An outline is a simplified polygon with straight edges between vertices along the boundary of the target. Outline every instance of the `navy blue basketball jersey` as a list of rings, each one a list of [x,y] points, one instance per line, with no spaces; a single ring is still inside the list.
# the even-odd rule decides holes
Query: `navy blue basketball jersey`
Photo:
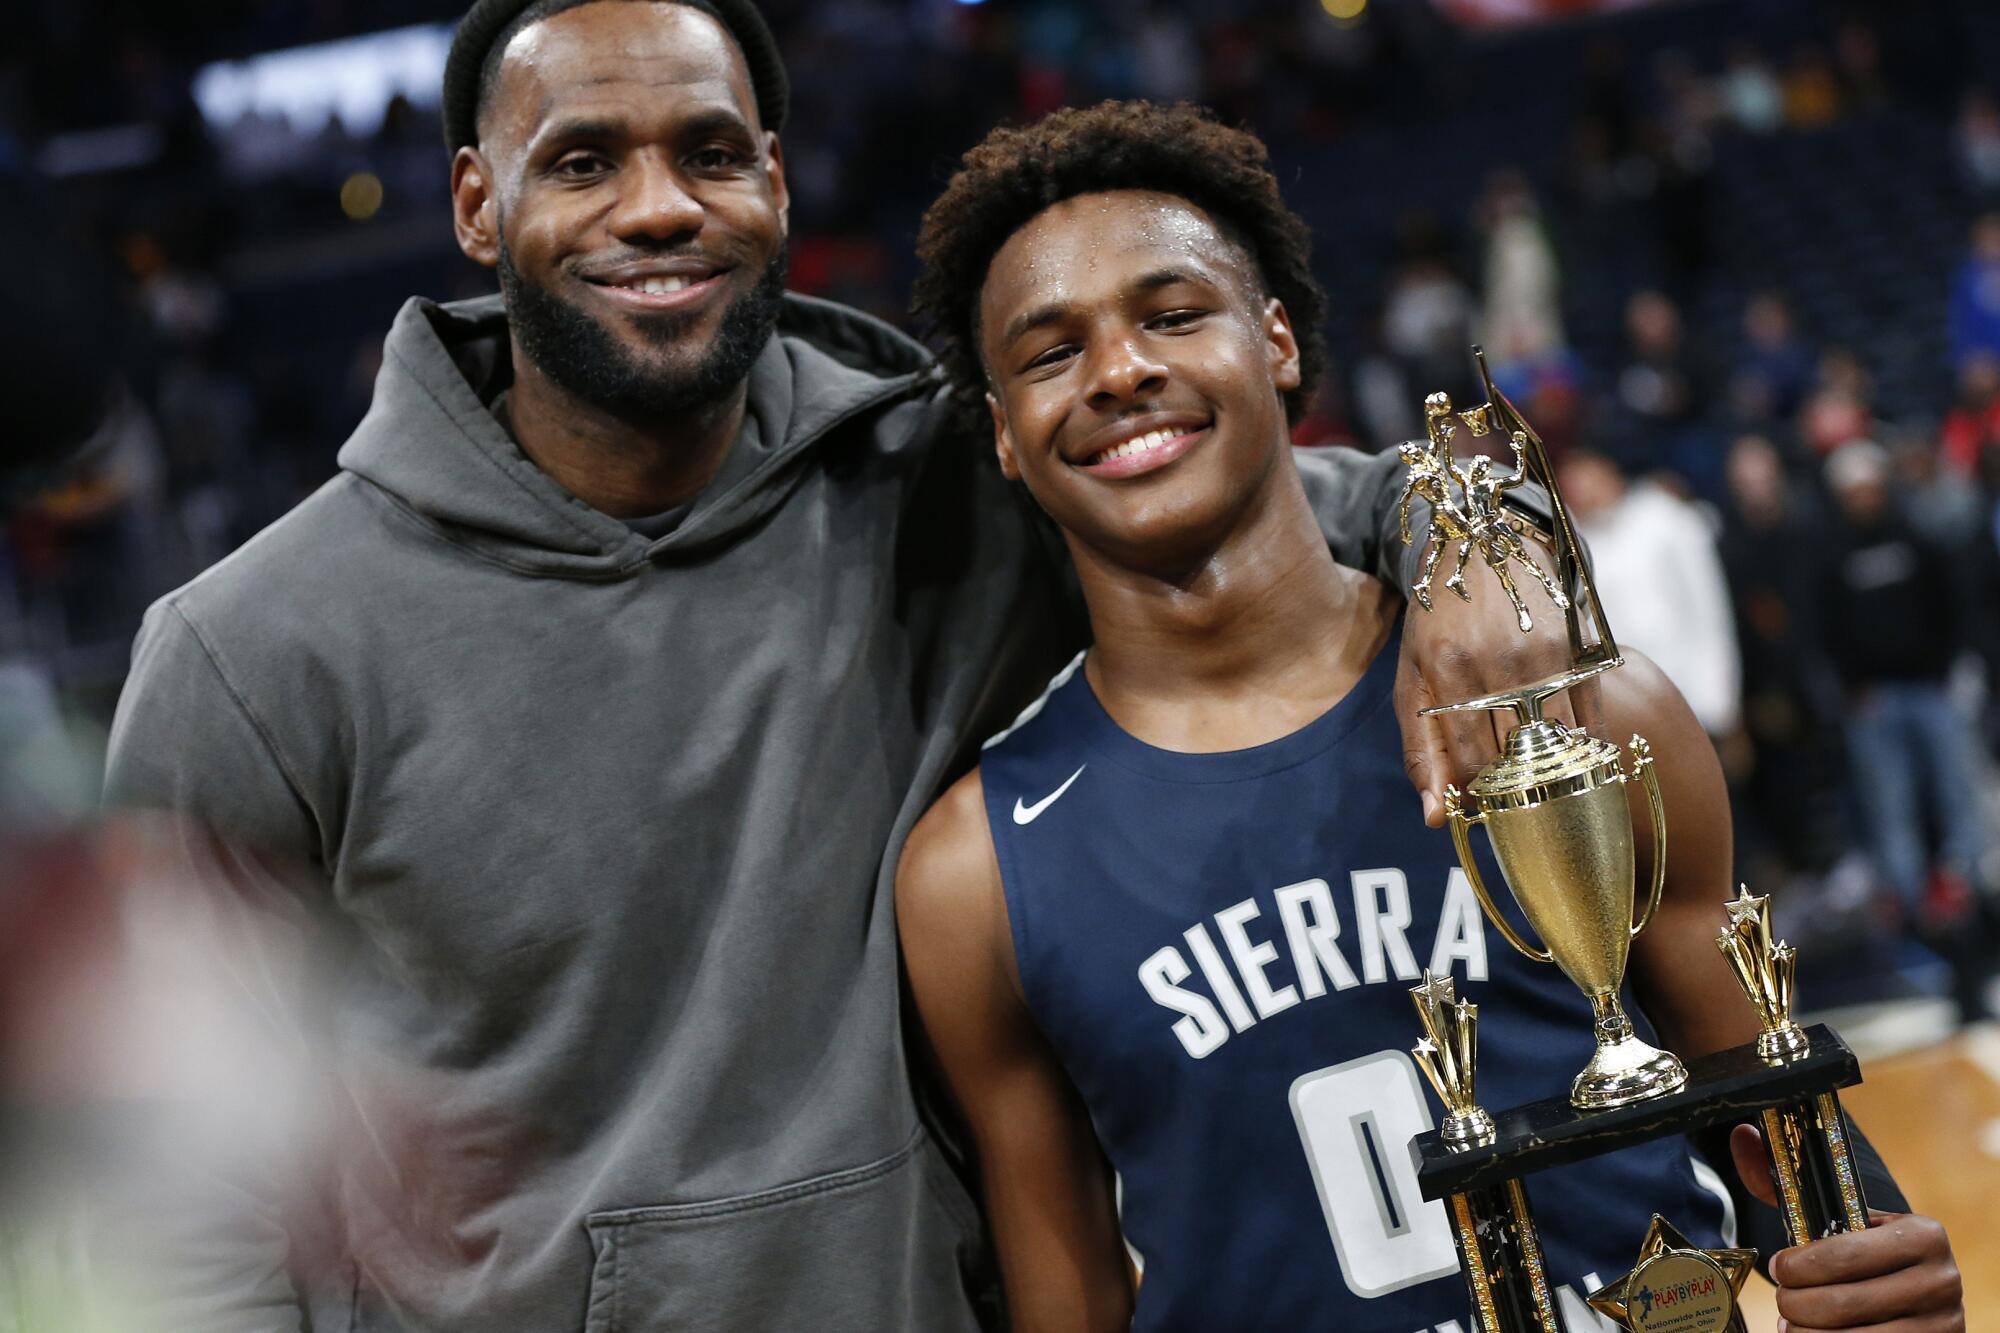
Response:
[[[982,780],[1027,1005],[1080,1093],[1119,1180],[1122,1227],[1142,1267],[1135,1330],[1450,1330],[1471,1326],[1443,1204],[1419,1199],[1408,1144],[1436,1115],[1408,1050],[1421,1032],[1408,992],[1425,968],[1456,976],[1461,995],[1479,1003],[1479,1098],[1496,1109],[1565,1091],[1592,1051],[1588,1001],[1553,967],[1524,959],[1486,923],[1445,832],[1426,828],[1407,779],[1390,696],[1398,647],[1393,637],[1349,695],[1303,730],[1253,749],[1204,755],[1163,751],[1131,737],[1104,712],[1076,661],[982,757]],[[1719,1183],[1675,1137],[1528,1178],[1549,1270],[1572,1331],[1601,1326],[1579,1295],[1628,1271],[1655,1209],[1704,1246],[1721,1243],[1728,1203]],[[1496,890],[1502,882],[1489,858],[1481,868]]]

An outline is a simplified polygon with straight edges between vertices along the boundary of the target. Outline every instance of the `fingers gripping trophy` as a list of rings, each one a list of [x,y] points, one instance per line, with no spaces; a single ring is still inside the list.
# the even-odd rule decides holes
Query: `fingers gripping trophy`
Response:
[[[1558,967],[1591,1002],[1595,1049],[1565,1094],[1492,1114],[1474,1100],[1477,1006],[1456,997],[1452,979],[1429,976],[1412,992],[1424,1034],[1413,1054],[1447,1110],[1443,1126],[1411,1143],[1424,1198],[1446,1200],[1479,1333],[1559,1332],[1561,1324],[1542,1265],[1524,1177],[1541,1170],[1673,1134],[1761,1114],[1789,1233],[1795,1243],[1864,1224],[1867,1217],[1834,1089],[1860,1081],[1853,1054],[1826,1028],[1800,1029],[1791,1019],[1793,952],[1770,936],[1767,901],[1744,894],[1732,903],[1718,944],[1763,1023],[1760,1040],[1689,1063],[1638,1038],[1619,998],[1631,945],[1661,903],[1668,847],[1665,811],[1648,743],[1637,735],[1621,748],[1544,714],[1550,698],[1623,665],[1541,441],[1492,382],[1478,348],[1473,350],[1489,401],[1465,412],[1437,393],[1425,402],[1427,437],[1398,451],[1410,471],[1399,511],[1405,541],[1417,540],[1411,521],[1416,500],[1427,501],[1431,517],[1414,598],[1428,611],[1432,580],[1449,549],[1454,564],[1444,589],[1469,602],[1466,567],[1475,553],[1491,568],[1524,634],[1534,623],[1524,585],[1566,619],[1571,664],[1555,676],[1426,712],[1505,710],[1514,718],[1499,757],[1446,799],[1447,823],[1463,869],[1489,921],[1524,956]],[[1631,1273],[1589,1297],[1593,1307],[1630,1329],[1698,1333],[1742,1328],[1734,1300],[1755,1261],[1754,1250],[1697,1250],[1656,1214]],[[1527,545],[1525,523],[1503,505],[1502,494],[1531,480],[1549,499],[1553,573],[1544,569]],[[1537,945],[1502,912],[1473,855],[1473,828],[1484,827],[1507,888]],[[1626,788],[1642,785],[1652,833],[1652,866],[1644,894],[1637,892],[1635,837]],[[1461,466],[1451,447],[1459,432],[1505,439],[1514,467],[1504,473],[1484,454]],[[1683,1294],[1664,1306],[1652,1297],[1664,1289]]]

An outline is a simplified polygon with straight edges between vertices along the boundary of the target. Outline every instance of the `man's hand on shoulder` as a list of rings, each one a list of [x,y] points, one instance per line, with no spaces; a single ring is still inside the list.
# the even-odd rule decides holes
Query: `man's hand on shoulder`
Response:
[[[1961,1333],[1966,1328],[1961,1281],[1947,1233],[1936,1219],[1918,1214],[1893,1214],[1871,1211],[1871,1228],[1781,1250],[1770,1259],[1770,1273],[1778,1288],[1777,1303],[1784,1333],[1815,1333],[1819,1330],[1892,1328],[1901,1333]],[[1760,1131],[1748,1125],[1736,1127],[1729,1142],[1736,1169],[1751,1193],[1769,1205],[1777,1202]]]
[[[1515,582],[1534,622],[1530,633],[1521,632],[1510,598],[1476,552],[1465,567],[1468,601],[1445,589],[1442,567],[1431,595],[1434,611],[1413,604],[1406,610],[1394,702],[1404,742],[1406,769],[1423,802],[1426,824],[1442,827],[1444,786],[1463,786],[1497,754],[1509,723],[1502,713],[1472,712],[1420,717],[1423,708],[1468,700],[1530,683],[1567,669],[1570,659],[1565,617],[1532,578],[1515,570]],[[1596,685],[1590,682],[1548,702],[1547,715],[1566,723],[1576,720],[1575,708],[1582,707],[1585,726],[1602,735]]]

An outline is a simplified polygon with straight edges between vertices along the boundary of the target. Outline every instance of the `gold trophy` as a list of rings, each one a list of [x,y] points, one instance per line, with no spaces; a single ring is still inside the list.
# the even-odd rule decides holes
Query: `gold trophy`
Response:
[[[1478,348],[1473,350],[1489,401],[1459,413],[1443,393],[1426,399],[1427,439],[1400,447],[1411,474],[1399,508],[1405,542],[1415,499],[1428,501],[1432,515],[1414,599],[1429,610],[1431,583],[1449,546],[1456,560],[1444,588],[1470,601],[1464,570],[1474,552],[1493,570],[1524,633],[1533,620],[1513,571],[1517,566],[1566,617],[1569,669],[1516,689],[1431,709],[1427,713],[1506,709],[1515,716],[1501,754],[1460,791],[1447,788],[1446,815],[1461,865],[1487,917],[1511,944],[1533,960],[1554,963],[1591,1000],[1596,1050],[1566,1094],[1492,1113],[1474,1100],[1477,1007],[1457,998],[1451,979],[1430,977],[1412,992],[1425,1034],[1413,1053],[1446,1109],[1444,1125],[1411,1141],[1421,1194],[1447,1203],[1477,1333],[1561,1333],[1523,1178],[1535,1172],[1662,1137],[1761,1115],[1789,1234],[1794,1243],[1867,1224],[1867,1215],[1835,1089],[1860,1081],[1853,1053],[1827,1028],[1800,1029],[1791,1018],[1795,956],[1771,935],[1766,900],[1741,894],[1718,943],[1761,1019],[1759,1040],[1689,1062],[1638,1040],[1619,1000],[1631,941],[1647,926],[1662,897],[1667,848],[1664,809],[1647,742],[1633,736],[1627,763],[1618,746],[1543,716],[1548,698],[1623,664],[1540,439],[1493,384]],[[1735,1301],[1755,1252],[1697,1249],[1656,1214],[1631,1272],[1588,1297],[1594,1307],[1636,1333],[1731,1333],[1742,1328]],[[1548,492],[1554,573],[1543,571],[1524,541],[1525,524],[1502,505],[1503,493],[1531,479]],[[1501,911],[1473,856],[1472,826],[1484,825],[1503,877],[1539,948]],[[1643,904],[1636,903],[1636,848],[1626,784],[1643,784],[1652,827],[1653,865]],[[1515,466],[1503,473],[1483,454],[1461,467],[1450,447],[1459,430],[1506,438]]]
[[[1417,497],[1430,502],[1433,525],[1414,596],[1429,610],[1429,586],[1447,545],[1456,541],[1456,566],[1445,587],[1468,601],[1464,567],[1475,550],[1495,572],[1525,633],[1533,622],[1509,568],[1517,563],[1541,585],[1568,623],[1572,664],[1566,671],[1514,690],[1425,710],[1425,714],[1506,709],[1516,714],[1500,757],[1479,772],[1463,793],[1448,786],[1444,808],[1459,859],[1488,918],[1513,947],[1540,963],[1553,962],[1590,999],[1597,1050],[1572,1084],[1571,1099],[1578,1108],[1608,1108],[1670,1092],[1684,1085],[1688,1073],[1678,1058],[1637,1038],[1619,999],[1630,944],[1657,909],[1664,880],[1666,837],[1664,810],[1646,741],[1634,735],[1628,773],[1617,746],[1542,716],[1548,698],[1623,664],[1539,439],[1491,384],[1482,354],[1474,350],[1490,401],[1458,414],[1445,394],[1432,394],[1425,402],[1428,441],[1402,445],[1401,455],[1412,470],[1398,509],[1404,539],[1410,540],[1410,506]],[[1519,520],[1503,508],[1499,496],[1539,473],[1551,503],[1557,576],[1545,573],[1525,546]],[[1644,911],[1633,921],[1635,842],[1625,789],[1635,779],[1646,787],[1653,834],[1653,871]],[[1472,853],[1471,828],[1483,824],[1511,894],[1544,947],[1529,943],[1500,910]],[[1462,424],[1475,438],[1504,431],[1515,461],[1512,474],[1497,475],[1485,454],[1460,468],[1450,444]],[[1580,613],[1587,609],[1595,623],[1595,641],[1586,644]],[[1579,586],[1581,607],[1563,592],[1566,585]]]
[[[1538,1138],[1584,1122],[1598,1126],[1597,1144],[1549,1158],[1546,1144],[1536,1144],[1538,1163],[1502,1144],[1502,1125],[1475,1100],[1477,1005],[1456,998],[1454,980],[1425,971],[1423,984],[1410,990],[1424,1031],[1412,1054],[1448,1112],[1440,1130],[1413,1143],[1425,1198],[1444,1197],[1467,1288],[1475,1333],[1563,1333],[1564,1327],[1542,1257],[1541,1243],[1522,1177],[1523,1172],[1656,1135],[1660,1121],[1627,1134],[1602,1135],[1602,1112],[1587,1121],[1562,1102],[1553,1105],[1569,1112],[1568,1121],[1549,1119],[1544,1102],[1505,1113],[1512,1133]],[[1736,1301],[1757,1257],[1753,1249],[1695,1247],[1660,1215],[1654,1214],[1631,1271],[1586,1296],[1592,1307],[1632,1333],[1745,1333]],[[1460,1168],[1454,1188],[1433,1189],[1441,1168]]]

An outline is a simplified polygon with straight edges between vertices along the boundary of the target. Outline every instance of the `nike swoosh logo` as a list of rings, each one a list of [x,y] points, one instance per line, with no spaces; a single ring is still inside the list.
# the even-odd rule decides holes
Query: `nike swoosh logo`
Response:
[[[1025,805],[1018,797],[1013,812],[1013,819],[1016,824],[1022,826],[1028,825],[1037,818],[1068,790],[1084,770],[1086,766],[1081,766],[1064,783],[1048,796],[1031,806]]]

